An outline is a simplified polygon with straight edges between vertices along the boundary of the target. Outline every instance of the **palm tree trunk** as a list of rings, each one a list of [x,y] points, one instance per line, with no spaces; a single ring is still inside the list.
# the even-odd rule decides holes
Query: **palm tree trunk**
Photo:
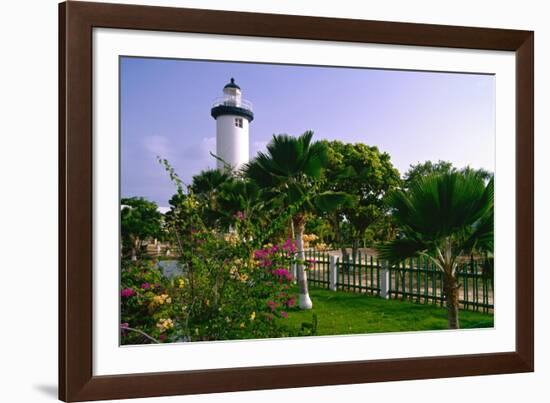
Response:
[[[445,282],[444,289],[446,297],[446,302],[448,314],[448,329],[459,329],[459,288],[456,280],[454,276],[449,273],[445,273]]]
[[[312,302],[309,296],[308,289],[307,276],[304,263],[305,259],[303,243],[303,236],[305,228],[305,219],[303,215],[298,215],[293,219],[296,238],[295,240],[297,245],[298,254],[297,275],[297,281],[299,289],[299,305],[300,309],[312,309]]]

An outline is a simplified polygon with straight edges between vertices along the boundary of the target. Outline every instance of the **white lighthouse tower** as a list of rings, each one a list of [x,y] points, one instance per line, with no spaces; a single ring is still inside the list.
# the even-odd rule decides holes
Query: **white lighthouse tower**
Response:
[[[219,159],[217,163],[217,168],[221,171],[232,169],[236,171],[249,161],[249,124],[253,119],[252,104],[242,98],[240,88],[232,77],[230,82],[223,87],[223,97],[216,99],[212,107],[211,112],[212,117],[216,120],[217,129],[216,138],[216,155]]]

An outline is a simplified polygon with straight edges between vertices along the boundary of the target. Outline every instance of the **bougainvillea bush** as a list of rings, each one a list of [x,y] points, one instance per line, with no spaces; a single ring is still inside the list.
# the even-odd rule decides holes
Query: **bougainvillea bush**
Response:
[[[295,306],[296,296],[290,291],[293,278],[288,268],[294,258],[295,246],[290,240],[281,245],[269,245],[253,251],[250,255],[242,256],[246,249],[239,247],[238,235],[224,236],[196,231],[193,237],[193,257],[187,264],[181,263],[181,275],[168,279],[163,277],[154,260],[124,262],[122,272],[121,305],[122,309],[121,322],[122,344],[131,344],[156,342],[201,341],[294,336],[284,324],[288,310]]]
[[[122,260],[121,281],[122,287],[120,291],[121,313],[121,344],[138,344],[164,340],[173,334],[173,328],[167,320],[174,316],[174,306],[172,298],[172,285],[170,281],[162,276],[161,272],[154,260],[149,259],[137,261]]]
[[[297,264],[295,243],[290,239],[282,243],[263,245],[265,239],[275,239],[272,233],[279,232],[288,225],[288,217],[280,215],[269,220],[261,219],[259,203],[251,203],[257,196],[255,189],[245,182],[238,182],[224,190],[223,195],[197,196],[191,186],[184,190],[182,183],[168,163],[163,162],[178,191],[169,202],[171,207],[162,220],[165,237],[177,249],[178,273],[170,278],[163,277],[154,259],[144,257],[139,261],[125,261],[122,266],[121,297],[121,344],[202,341],[282,337],[295,335],[285,324],[287,313],[296,303],[296,296],[291,292],[294,279],[289,270],[292,264]]]

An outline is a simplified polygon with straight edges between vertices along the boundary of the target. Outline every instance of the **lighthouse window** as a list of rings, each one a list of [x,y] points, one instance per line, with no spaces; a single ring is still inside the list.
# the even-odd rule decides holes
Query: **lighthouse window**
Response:
[[[235,126],[241,128],[243,127],[243,119],[241,118],[235,118]]]

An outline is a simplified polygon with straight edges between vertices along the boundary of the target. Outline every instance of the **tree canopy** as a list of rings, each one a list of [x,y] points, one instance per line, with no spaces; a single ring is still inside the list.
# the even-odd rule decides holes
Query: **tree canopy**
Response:
[[[147,200],[141,197],[121,198],[121,231],[123,246],[126,250],[131,249],[133,259],[140,250],[142,242],[148,238],[156,238],[161,236],[161,224],[162,216],[158,209],[156,203]]]
[[[428,161],[411,165],[408,171],[403,176],[404,187],[409,188],[414,181],[431,174],[446,174],[459,172],[466,173],[472,173],[480,177],[486,181],[490,180],[493,176],[493,173],[484,169],[475,169],[468,166],[461,169],[456,168],[451,162],[440,160],[437,162]]]
[[[378,148],[359,143],[343,143],[339,141],[321,141],[327,148],[327,163],[324,173],[324,188],[328,190],[343,192],[354,197],[355,202],[334,212],[331,218],[335,232],[341,232],[340,228],[345,220],[351,228],[351,240],[355,247],[363,237],[366,230],[374,224],[385,219],[388,211],[385,196],[389,190],[396,189],[400,184],[400,176],[398,170],[393,166],[389,154],[380,152]],[[340,243],[344,243],[345,239],[340,239]]]

